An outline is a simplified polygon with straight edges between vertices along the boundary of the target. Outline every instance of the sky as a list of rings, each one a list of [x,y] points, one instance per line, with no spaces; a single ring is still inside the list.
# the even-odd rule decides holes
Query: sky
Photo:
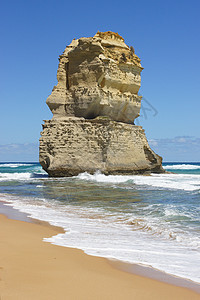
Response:
[[[97,1],[79,1],[46,0],[40,1],[10,0],[1,2],[0,7],[0,106],[0,161],[38,161],[39,138],[42,127],[43,120],[51,119],[52,115],[45,102],[52,89],[57,83],[56,75],[58,64],[58,58],[73,38],[87,37],[94,36],[97,31],[110,31],[118,32],[125,40],[126,44],[134,47],[136,54],[140,57],[143,68],[140,93],[143,97],[141,115],[135,123],[144,127],[150,145],[155,152],[162,156],[164,161],[200,161],[200,69],[200,41],[199,37],[200,25],[199,13],[200,9],[200,0],[186,0],[153,0]]]

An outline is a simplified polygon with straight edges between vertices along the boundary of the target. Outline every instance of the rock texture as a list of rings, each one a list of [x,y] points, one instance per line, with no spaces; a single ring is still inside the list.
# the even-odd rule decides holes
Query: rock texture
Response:
[[[45,121],[40,140],[40,156],[39,160],[43,168],[51,176],[73,176],[85,171],[92,173],[98,170],[106,174],[134,174],[150,172],[163,172],[162,165],[162,158],[154,153],[150,148],[146,139],[144,131],[141,126],[135,126],[134,121],[139,115],[141,104],[141,96],[137,96],[141,83],[141,78],[140,74],[143,68],[140,63],[140,59],[135,55],[133,47],[129,47],[124,43],[124,39],[116,33],[110,32],[98,32],[94,37],[74,39],[59,58],[59,65],[57,73],[58,83],[46,101],[53,114],[52,120]]]

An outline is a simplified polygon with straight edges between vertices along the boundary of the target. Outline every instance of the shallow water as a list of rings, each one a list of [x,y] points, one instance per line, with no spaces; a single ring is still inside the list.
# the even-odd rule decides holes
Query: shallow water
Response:
[[[11,205],[35,218],[47,221],[54,225],[60,226],[65,229],[65,233],[44,240],[55,244],[82,249],[88,254],[119,259],[123,261],[147,265],[174,275],[190,279],[196,282],[200,282],[199,266],[200,258],[200,220],[199,216],[200,200],[200,163],[167,163],[164,167],[169,171],[175,172],[177,174],[154,174],[150,176],[142,176],[138,175],[128,176],[119,175],[113,176],[106,176],[98,172],[93,175],[83,173],[76,177],[66,178],[49,178],[37,163],[6,163],[0,165],[0,200],[9,201]]]

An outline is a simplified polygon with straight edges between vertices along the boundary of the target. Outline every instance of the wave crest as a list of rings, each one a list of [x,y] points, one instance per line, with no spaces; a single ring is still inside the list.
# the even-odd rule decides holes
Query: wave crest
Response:
[[[174,164],[176,165],[167,165],[163,166],[164,169],[177,170],[195,170],[200,169],[200,165],[186,164],[176,164],[178,165]]]

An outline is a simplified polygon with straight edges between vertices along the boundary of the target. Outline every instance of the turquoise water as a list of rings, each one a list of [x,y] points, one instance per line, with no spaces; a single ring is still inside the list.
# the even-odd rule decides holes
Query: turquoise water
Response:
[[[83,249],[87,254],[122,260],[123,261],[151,266],[168,273],[195,281],[200,283],[200,234],[200,163],[165,163],[164,167],[175,174],[154,174],[150,176],[142,176],[138,175],[128,176],[119,175],[113,176],[106,176],[98,172],[93,175],[83,173],[76,177],[64,178],[49,178],[38,163],[0,163],[0,200],[9,201],[8,205],[11,205],[19,210],[27,213],[32,217],[47,221],[54,225],[60,226],[65,229],[65,233],[44,240],[59,245]]]

